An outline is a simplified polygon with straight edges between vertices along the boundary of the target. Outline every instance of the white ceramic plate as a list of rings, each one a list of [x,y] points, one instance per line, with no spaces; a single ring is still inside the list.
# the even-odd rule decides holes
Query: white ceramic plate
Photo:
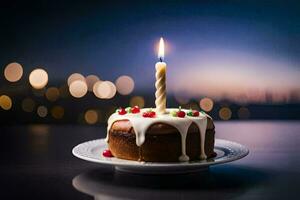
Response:
[[[135,173],[185,173],[189,172],[202,170],[207,169],[210,165],[214,165],[229,162],[240,159],[248,155],[249,151],[246,147],[240,144],[230,141],[219,139],[215,139],[215,147],[214,149],[217,154],[215,158],[199,161],[166,163],[152,162],[143,162],[133,161],[115,158],[109,158],[102,156],[103,150],[107,149],[107,144],[104,139],[99,139],[82,143],[74,147],[72,151],[73,155],[81,159],[89,161],[98,163],[103,165],[107,165],[114,166],[117,170]]]

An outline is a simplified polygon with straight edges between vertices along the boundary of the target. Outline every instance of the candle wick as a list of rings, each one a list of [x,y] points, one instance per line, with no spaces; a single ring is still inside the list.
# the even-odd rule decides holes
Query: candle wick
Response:
[[[162,61],[162,57],[159,58],[160,62],[164,62]]]

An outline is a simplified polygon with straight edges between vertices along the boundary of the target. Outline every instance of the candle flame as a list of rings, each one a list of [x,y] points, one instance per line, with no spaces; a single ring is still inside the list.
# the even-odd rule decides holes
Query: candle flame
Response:
[[[158,58],[162,61],[164,57],[164,41],[162,37],[160,39],[159,45]]]

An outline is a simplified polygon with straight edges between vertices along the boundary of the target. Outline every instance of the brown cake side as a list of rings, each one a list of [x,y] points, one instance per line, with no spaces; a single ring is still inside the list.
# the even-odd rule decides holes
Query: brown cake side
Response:
[[[154,124],[147,130],[145,142],[139,148],[136,144],[136,137],[132,125],[129,120],[120,120],[113,123],[109,132],[109,149],[115,157],[130,160],[148,161],[157,162],[178,162],[178,159],[181,154],[181,136],[177,129],[167,124],[159,123]],[[199,160],[200,152],[200,135],[199,130],[196,124],[193,123],[189,128],[186,140],[186,152],[190,159],[190,161],[195,160]],[[215,157],[214,148],[214,137],[215,133],[213,121],[208,118],[207,129],[205,139],[205,152],[208,158]]]

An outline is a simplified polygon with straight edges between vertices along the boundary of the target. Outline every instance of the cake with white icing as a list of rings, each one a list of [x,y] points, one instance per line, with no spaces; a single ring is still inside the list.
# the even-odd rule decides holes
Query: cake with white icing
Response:
[[[136,106],[132,108],[119,109],[108,118],[107,139],[110,155],[123,159],[140,161],[163,162],[174,162],[181,161],[181,162],[207,159],[215,156],[214,147],[215,130],[212,118],[204,112],[200,112],[193,110],[188,110],[179,108],[167,109],[167,113],[158,115],[151,109],[148,108],[140,109]]]

